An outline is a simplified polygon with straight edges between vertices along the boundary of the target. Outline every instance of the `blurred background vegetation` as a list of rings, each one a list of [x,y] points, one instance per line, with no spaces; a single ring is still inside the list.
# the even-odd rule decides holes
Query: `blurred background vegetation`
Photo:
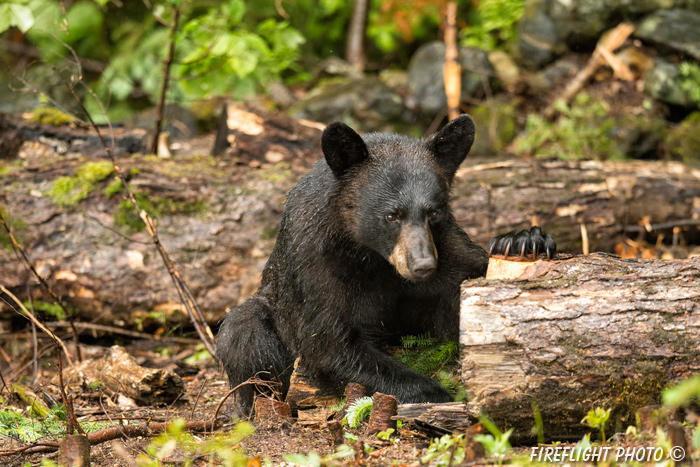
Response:
[[[0,6],[0,82],[0,112],[24,113],[47,101],[80,118],[80,109],[67,98],[66,82],[76,86],[97,122],[110,121],[148,128],[154,119],[142,113],[158,104],[171,44],[173,53],[165,103],[191,113],[200,130],[212,130],[221,99],[246,100],[320,122],[342,120],[362,131],[385,130],[421,135],[440,124],[442,80],[444,14],[448,0],[359,0],[355,2],[336,0],[6,0]],[[478,155],[491,156],[504,152],[563,158],[661,158],[697,163],[699,142],[686,135],[699,133],[700,55],[692,29],[700,30],[700,4],[693,0],[627,2],[621,1],[579,0],[562,4],[546,0],[458,0],[457,22],[462,74],[462,110],[473,114],[483,138],[475,149]],[[562,89],[587,62],[602,34],[624,20],[632,21],[638,29],[616,55],[635,74],[631,82],[621,81],[605,66],[571,102],[554,102]],[[366,5],[362,69],[342,61],[346,57],[354,9],[360,3]],[[541,110],[553,105],[557,112],[556,120],[540,117]],[[677,29],[663,39],[667,22]]]

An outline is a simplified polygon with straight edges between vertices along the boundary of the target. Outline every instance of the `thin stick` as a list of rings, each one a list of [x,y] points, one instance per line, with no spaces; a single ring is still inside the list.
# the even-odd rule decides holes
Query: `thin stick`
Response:
[[[72,366],[73,364],[65,344],[40,321],[36,317],[30,313],[19,299],[0,283],[0,291],[7,295],[19,306],[23,313],[17,313],[25,317],[33,322],[52,339],[55,343],[61,347],[66,356],[68,363]],[[17,310],[13,306],[13,309]]]
[[[171,68],[174,58],[175,51],[176,35],[179,23],[180,11],[180,7],[175,7],[173,21],[170,30],[170,45],[168,55],[164,63],[164,76],[157,108],[157,116],[153,138],[151,145],[151,153],[156,154],[158,153],[158,141],[161,130],[164,114],[165,103],[167,91],[169,85]]]
[[[34,265],[24,250],[14,237],[9,226],[0,212],[0,222],[7,233],[14,247],[20,254],[24,261],[25,265],[38,279],[41,284],[48,292],[63,311],[70,324],[74,334],[74,338],[78,360],[82,362],[82,357],[79,344],[79,340],[77,331],[75,328],[75,324],[72,319],[71,314],[64,305],[62,301],[45,280],[37,271]],[[72,366],[70,358],[66,352],[66,354],[69,364]],[[28,312],[26,312],[31,316],[34,316]]]

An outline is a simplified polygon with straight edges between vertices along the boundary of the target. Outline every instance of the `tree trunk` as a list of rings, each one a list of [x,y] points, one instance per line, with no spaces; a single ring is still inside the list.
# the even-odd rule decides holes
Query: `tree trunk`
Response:
[[[542,416],[546,439],[575,440],[591,430],[580,423],[588,411],[598,407],[612,408],[610,427],[620,430],[635,423],[634,412],[643,406],[659,403],[662,389],[700,369],[700,257],[683,260],[622,260],[611,255],[594,254],[562,261],[535,264],[527,281],[479,280],[465,282],[462,286],[460,336],[463,380],[473,398],[469,403],[469,413],[485,412],[503,430],[515,427],[515,441],[537,441],[530,429],[535,425],[533,406],[538,408]]]
[[[358,71],[362,72],[365,66],[364,41],[369,2],[369,0],[355,0],[350,24],[348,34],[346,54],[346,61]]]

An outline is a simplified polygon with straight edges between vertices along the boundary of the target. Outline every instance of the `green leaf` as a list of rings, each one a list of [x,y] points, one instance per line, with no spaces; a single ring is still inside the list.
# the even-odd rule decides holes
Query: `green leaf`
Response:
[[[34,16],[30,7],[14,3],[8,3],[0,5],[0,33],[8,29],[12,26],[16,26],[21,32],[25,33],[34,25]]]

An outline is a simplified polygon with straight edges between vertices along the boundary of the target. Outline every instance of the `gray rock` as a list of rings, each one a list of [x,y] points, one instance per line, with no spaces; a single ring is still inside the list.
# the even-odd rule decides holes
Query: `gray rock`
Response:
[[[365,77],[358,79],[351,79],[339,78],[327,81],[316,88],[303,100],[293,105],[289,112],[292,116],[326,123],[341,121],[361,132],[372,131],[394,131],[395,125],[405,123],[410,114],[404,105],[401,97],[391,88],[379,79],[375,77]]]
[[[524,15],[519,25],[519,32],[517,45],[518,49],[519,59],[523,65],[533,68],[538,69],[550,63],[555,59],[557,52],[558,39],[555,25],[552,19],[541,11],[534,11]]]
[[[443,71],[443,66],[445,59],[445,47],[444,43],[436,41],[424,45],[418,49],[411,59],[408,70],[408,85],[423,115],[427,117],[433,117],[447,106],[444,84]],[[484,91],[482,78],[487,79],[490,85],[494,84],[493,75],[494,71],[486,53],[480,49],[469,47],[460,47],[458,60],[462,68],[461,78],[462,82],[461,98],[464,100],[483,95]]]
[[[644,40],[687,54],[700,61],[700,13],[693,11],[681,9],[659,10],[645,18],[636,30],[635,35]]]
[[[524,63],[530,66],[540,67],[551,62],[557,54],[561,54],[568,48],[575,51],[592,49],[603,32],[614,27],[623,20],[636,21],[649,14],[660,15],[663,19],[666,11],[673,8],[685,8],[692,12],[700,12],[700,1],[696,0],[526,0],[525,12],[519,26],[521,33],[518,45]],[[555,37],[551,38],[553,28]],[[699,29],[696,22],[695,32]]]
[[[654,61],[654,67],[645,75],[644,84],[645,92],[652,97],[660,101],[675,105],[686,107],[695,107],[697,104],[692,98],[689,92],[682,89],[682,76],[679,67],[665,60],[659,58]]]

